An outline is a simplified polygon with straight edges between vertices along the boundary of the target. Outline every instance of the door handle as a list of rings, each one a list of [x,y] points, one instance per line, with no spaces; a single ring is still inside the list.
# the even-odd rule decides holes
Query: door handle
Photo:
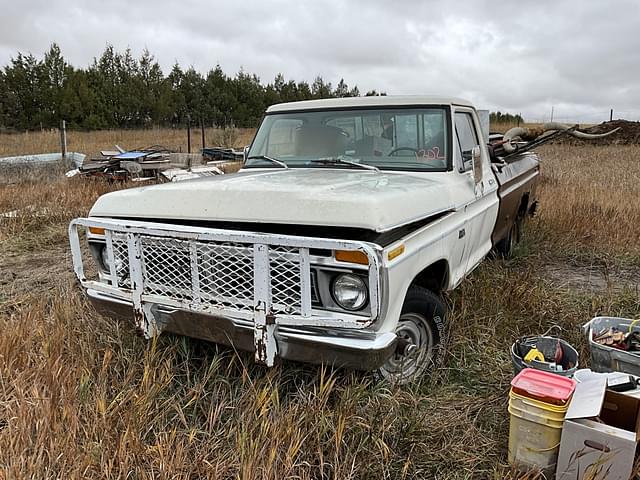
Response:
[[[466,232],[464,228],[460,230],[459,231],[459,239],[462,239],[466,234]]]

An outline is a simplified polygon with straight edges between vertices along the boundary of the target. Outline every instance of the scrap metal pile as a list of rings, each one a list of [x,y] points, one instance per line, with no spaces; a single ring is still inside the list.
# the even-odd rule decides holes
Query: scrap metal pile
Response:
[[[207,176],[223,174],[221,167],[225,164],[242,161],[243,155],[242,151],[226,148],[215,147],[203,149],[200,154],[180,153],[159,145],[154,145],[127,151],[116,145],[116,150],[102,150],[100,155],[85,161],[75,169],[66,173],[67,178],[77,176],[104,178],[111,181],[157,182],[178,181]]]
[[[99,157],[94,157],[84,162],[74,171],[68,172],[66,176],[73,176],[79,174],[83,176],[102,177],[114,181],[124,181],[129,179],[140,180],[145,180],[149,178],[157,178],[157,175],[149,176],[151,172],[156,173],[169,162],[169,155],[172,151],[162,146],[155,146],[127,151],[116,145],[116,150],[102,150]]]
[[[604,345],[621,350],[640,353],[640,332],[625,330],[615,326],[613,326],[592,332],[592,340],[599,345]]]
[[[489,151],[492,159],[500,158],[505,159],[511,156],[528,151],[565,135],[568,135],[580,139],[589,140],[600,139],[611,135],[621,129],[619,127],[603,133],[586,133],[578,130],[578,125],[570,126],[555,122],[545,123],[539,127],[516,127],[509,130],[503,135],[497,134],[490,135],[490,140]]]

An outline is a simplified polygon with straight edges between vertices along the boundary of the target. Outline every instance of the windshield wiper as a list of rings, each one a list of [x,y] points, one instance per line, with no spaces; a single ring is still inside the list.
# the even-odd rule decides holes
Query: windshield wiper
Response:
[[[275,158],[265,155],[254,155],[256,156],[251,156],[247,157],[247,160],[255,159],[264,160],[268,161],[274,164],[283,168],[289,168],[289,166],[285,163]]]
[[[313,159],[310,161],[313,163],[318,163],[328,165],[334,165],[338,164],[354,166],[359,167],[363,169],[376,171],[379,172],[379,168],[372,165],[364,164],[353,161],[347,160],[343,158],[332,158],[331,157],[327,158]]]

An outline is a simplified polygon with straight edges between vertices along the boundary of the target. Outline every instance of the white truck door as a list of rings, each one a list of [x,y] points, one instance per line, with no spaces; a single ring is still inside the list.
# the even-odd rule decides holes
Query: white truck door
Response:
[[[468,236],[465,254],[465,273],[474,269],[492,248],[491,237],[497,216],[498,210],[497,182],[491,170],[487,149],[479,140],[482,136],[477,117],[473,109],[460,107],[455,110],[454,116],[457,145],[453,145],[460,160],[459,167],[462,174],[466,176],[465,180],[473,191],[470,203],[466,205],[465,210],[467,221],[466,232]],[[475,147],[479,148],[480,155],[475,164],[476,171],[474,175],[474,164],[473,151]]]

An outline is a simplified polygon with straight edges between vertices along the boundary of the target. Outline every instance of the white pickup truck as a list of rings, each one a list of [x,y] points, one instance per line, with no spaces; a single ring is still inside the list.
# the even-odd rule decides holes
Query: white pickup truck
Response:
[[[456,287],[494,247],[506,253],[517,239],[520,220],[535,207],[535,188],[540,165],[535,154],[513,154],[509,162],[491,157],[475,108],[460,99],[408,96],[316,100],[275,105],[267,110],[239,173],[119,191],[100,196],[87,217],[73,220],[69,228],[75,273],[95,306],[109,315],[130,318],[147,338],[169,331],[255,352],[256,359],[271,367],[277,357],[298,361],[330,364],[368,370],[376,369],[393,383],[406,383],[419,377],[437,362],[445,330],[446,309],[440,295]],[[85,234],[90,249],[80,248]]]

